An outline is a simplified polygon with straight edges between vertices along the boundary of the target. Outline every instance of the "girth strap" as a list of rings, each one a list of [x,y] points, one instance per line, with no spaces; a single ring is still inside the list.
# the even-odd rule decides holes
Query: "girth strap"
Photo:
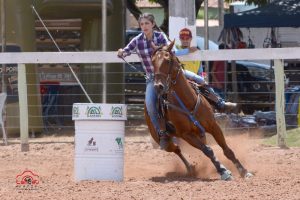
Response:
[[[175,91],[172,91],[171,93],[176,99],[180,106],[180,107],[174,105],[169,103],[167,103],[165,104],[169,107],[171,107],[187,115],[189,118],[194,124],[197,128],[199,128],[201,136],[203,137],[205,133],[205,129],[203,127],[196,118],[196,116],[195,115],[200,105],[201,99],[200,94],[198,94],[197,99],[197,101],[193,111],[191,112],[189,111],[181,100],[178,96]]]
[[[195,118],[195,115],[200,105],[201,101],[200,97],[201,99],[200,94],[198,94],[197,99],[197,101],[193,111],[191,113]]]

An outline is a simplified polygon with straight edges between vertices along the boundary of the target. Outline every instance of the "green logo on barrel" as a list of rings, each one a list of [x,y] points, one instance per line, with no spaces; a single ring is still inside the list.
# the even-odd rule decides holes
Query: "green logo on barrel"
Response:
[[[112,105],[111,112],[112,117],[122,117],[123,116],[122,107],[123,106],[119,106],[113,107]]]
[[[87,113],[86,111],[87,117],[93,117],[91,118],[97,117],[101,117],[102,115],[101,107],[91,106],[93,107],[87,107]]]
[[[118,145],[119,149],[123,149],[123,147],[122,138],[120,137],[118,137],[115,139]]]
[[[80,113],[79,112],[79,107],[78,106],[74,106],[72,110],[72,115],[74,118],[78,118]]]

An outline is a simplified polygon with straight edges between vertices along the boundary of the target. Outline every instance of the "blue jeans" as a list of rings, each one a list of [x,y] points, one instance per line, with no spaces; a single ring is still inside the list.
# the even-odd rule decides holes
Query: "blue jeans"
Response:
[[[204,84],[205,82],[204,78],[203,77],[196,74],[190,71],[186,70],[184,70],[184,74],[186,78],[195,82],[199,84]]]
[[[157,103],[157,95],[154,86],[154,78],[151,76],[146,79],[146,86],[145,99],[146,107],[152,123],[158,134],[160,130],[161,130],[158,119],[159,115],[158,116]],[[194,81],[199,84],[201,84],[205,83],[204,78],[192,72],[185,70],[184,71],[184,75],[190,80]]]
[[[196,74],[187,70],[184,70],[184,73],[186,78],[195,82],[199,84],[205,84],[205,81],[203,77]],[[215,102],[217,109],[220,110],[224,109],[225,105],[225,101],[223,100],[223,96],[220,98],[219,98],[218,102]],[[215,95],[217,95],[214,90],[210,87],[209,88],[211,93]],[[220,97],[219,94],[218,96]]]
[[[213,89],[223,100],[225,97],[224,90],[222,89],[217,88],[213,88]]]
[[[158,101],[157,96],[154,86],[154,82],[153,78],[151,78],[146,80],[146,86],[145,101],[146,107],[152,123],[158,134],[160,130],[160,126],[158,120],[157,99]]]

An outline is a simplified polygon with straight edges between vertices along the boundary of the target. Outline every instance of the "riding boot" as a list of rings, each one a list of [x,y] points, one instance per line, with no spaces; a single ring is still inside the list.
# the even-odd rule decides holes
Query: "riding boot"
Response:
[[[159,136],[159,140],[160,148],[163,150],[167,150],[171,137],[169,135],[167,130],[160,130],[158,134]]]
[[[199,85],[199,89],[200,91],[213,106],[220,112],[231,112],[235,110],[238,104],[230,102],[226,102],[217,94],[215,92],[209,85],[205,84],[201,85]]]
[[[227,102],[226,103],[223,99],[219,99],[221,100],[216,104],[216,109],[221,112],[233,112],[237,107],[237,103]]]

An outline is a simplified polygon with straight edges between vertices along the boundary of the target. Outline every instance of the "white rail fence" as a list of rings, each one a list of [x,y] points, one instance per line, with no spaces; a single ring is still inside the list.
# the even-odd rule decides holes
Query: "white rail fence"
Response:
[[[0,54],[0,64],[10,64],[14,63],[19,64],[27,64],[50,63],[116,63],[123,63],[123,60],[116,57],[116,52],[33,52],[11,53],[6,52]],[[220,60],[276,60],[281,59],[285,60],[292,59],[299,59],[300,47],[296,47],[294,48],[279,48],[257,49],[237,49],[215,50],[208,50],[210,51],[203,50],[179,57],[182,61],[195,60],[209,61]],[[139,62],[138,55],[131,55],[125,59],[129,62]]]
[[[285,100],[284,95],[284,71],[283,60],[296,59],[300,59],[300,48],[270,48],[268,49],[247,49],[231,50],[209,51],[202,51],[179,57],[181,61],[198,60],[204,61],[225,60],[274,60],[276,95],[276,118],[278,141],[278,146],[285,147],[286,127],[284,113]],[[123,63],[123,61],[116,56],[116,52],[25,52],[21,53],[0,53],[0,64],[17,64],[64,63],[74,64],[87,63],[91,64],[94,63],[100,64],[101,63]],[[23,67],[19,67],[18,70],[19,82],[18,80],[19,87],[24,89],[19,90],[20,122],[21,139],[22,139],[21,143],[28,143],[28,114],[26,102],[27,102],[27,93],[23,86],[26,85]],[[139,62],[137,55],[133,55],[125,59],[129,62]]]

